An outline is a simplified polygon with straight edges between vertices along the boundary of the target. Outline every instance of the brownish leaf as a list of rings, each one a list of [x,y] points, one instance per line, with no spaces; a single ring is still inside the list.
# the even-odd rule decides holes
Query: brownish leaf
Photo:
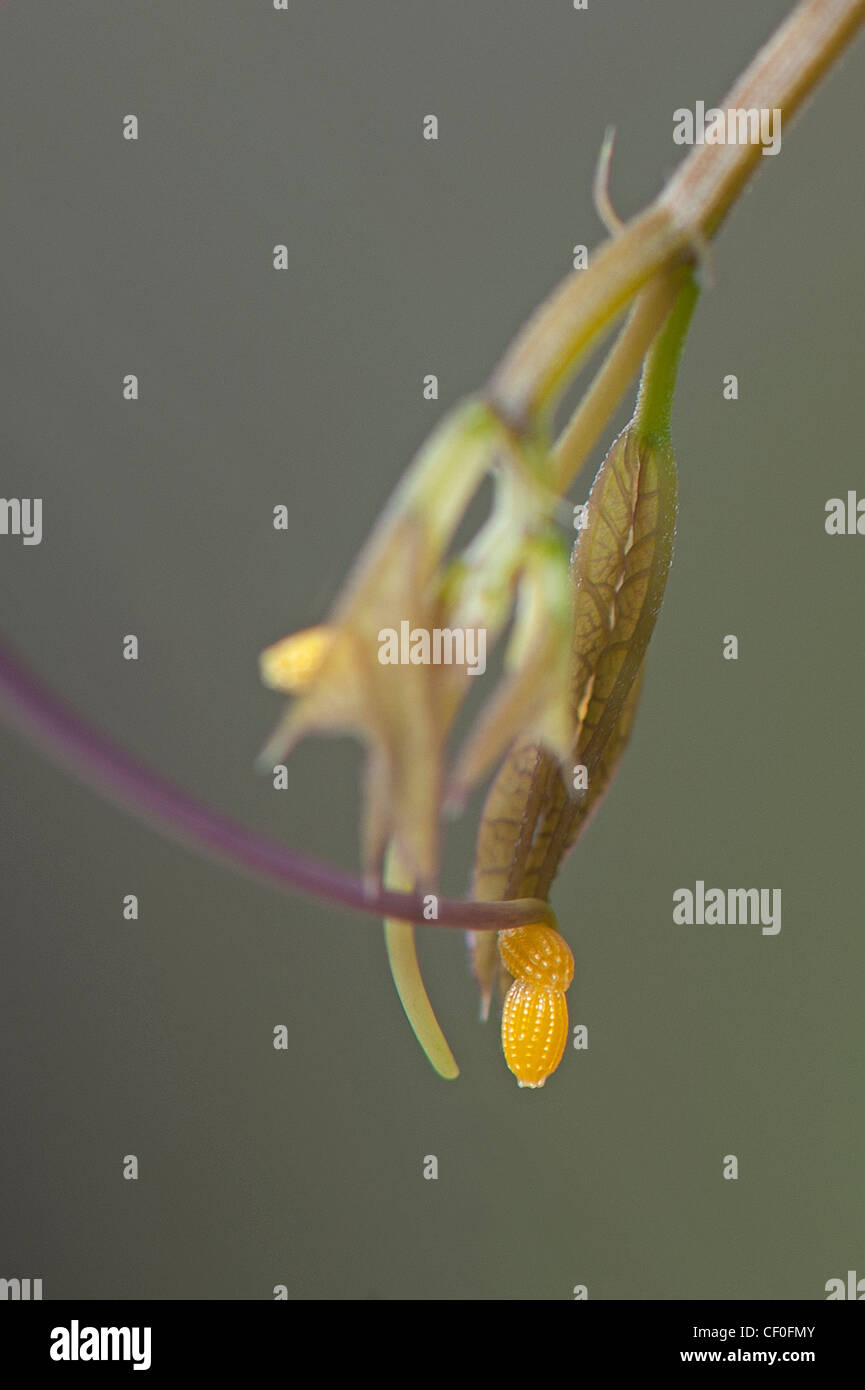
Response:
[[[588,789],[576,793],[563,779],[556,760],[538,746],[524,741],[514,745],[490,788],[478,834],[473,890],[476,897],[505,899],[520,896],[547,897],[556,872],[603,799],[630,736],[640,692],[646,650],[661,604],[672,554],[676,509],[676,469],[670,446],[640,438],[632,425],[613,444],[594,482],[587,504],[586,523],[574,548],[570,567],[576,590],[572,675],[572,707],[577,727],[572,763],[586,766]],[[474,966],[486,1005],[499,964],[490,942],[478,933],[472,939]]]

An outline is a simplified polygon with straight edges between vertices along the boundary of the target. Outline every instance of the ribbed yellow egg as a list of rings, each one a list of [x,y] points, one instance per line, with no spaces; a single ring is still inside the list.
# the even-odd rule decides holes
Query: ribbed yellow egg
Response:
[[[558,932],[543,923],[509,930],[499,934],[499,947],[502,960],[514,979],[504,1001],[502,1019],[502,1044],[506,1062],[521,1087],[540,1088],[561,1062],[568,1034],[568,1013],[565,992],[573,979],[573,956],[567,944]]]
[[[515,979],[563,991],[567,990],[573,979],[574,961],[571,950],[560,933],[546,924],[534,924],[500,932],[498,941],[501,957],[507,969]]]

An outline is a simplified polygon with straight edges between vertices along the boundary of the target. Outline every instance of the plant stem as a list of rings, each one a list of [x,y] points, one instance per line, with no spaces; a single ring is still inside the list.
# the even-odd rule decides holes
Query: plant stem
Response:
[[[494,372],[487,387],[486,399],[514,433],[529,436],[535,420],[553,409],[558,394],[589,351],[625,309],[636,293],[661,271],[693,259],[694,231],[677,226],[668,208],[652,205],[593,253],[588,271],[577,271],[560,284],[532,316]]]
[[[803,0],[764,45],[721,104],[725,110],[731,108],[781,109],[783,125],[790,122],[804,101],[856,35],[865,18],[865,0]],[[707,239],[715,233],[761,160],[761,145],[748,143],[741,145],[696,145],[662,192],[658,203],[669,208],[678,223],[699,227]]]
[[[547,904],[534,900],[503,903],[468,902],[439,898],[437,920],[424,920],[424,899],[401,893],[367,889],[359,879],[332,866],[292,851],[210,808],[142,764],[72,712],[67,705],[38,681],[0,640],[0,706],[6,718],[55,761],[64,765],[91,787],[165,835],[221,863],[286,890],[334,902],[372,916],[419,922],[423,926],[496,931],[515,926],[555,920]]]
[[[487,400],[512,430],[529,434],[535,419],[553,410],[558,393],[586,354],[623,311],[636,293],[659,273],[700,258],[708,238],[714,235],[761,158],[760,143],[696,145],[658,198],[592,255],[588,269],[568,276],[533,315],[495,370],[487,388]],[[787,123],[854,36],[865,18],[865,0],[803,0],[757,55],[725,99],[723,108],[779,109]]]
[[[413,925],[388,918],[384,923],[386,950],[393,980],[405,1013],[420,1046],[435,1071],[445,1079],[455,1079],[459,1074],[459,1068],[439,1024],[426,991],[418,959]],[[386,856],[385,883],[395,888],[411,887],[411,879],[400,860],[396,847],[392,843]]]
[[[671,313],[647,354],[632,422],[632,427],[636,436],[654,448],[669,448],[672,408],[679,365],[687,332],[699,293],[696,281],[692,274],[683,285]]]
[[[569,488],[640,367],[661,323],[672,308],[687,272],[684,267],[656,279],[640,293],[624,326],[593,382],[555,446],[556,486],[564,494]]]

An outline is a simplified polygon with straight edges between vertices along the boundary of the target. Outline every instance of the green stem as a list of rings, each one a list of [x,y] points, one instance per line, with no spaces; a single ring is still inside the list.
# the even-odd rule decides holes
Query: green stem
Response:
[[[679,288],[689,272],[683,268],[656,278],[638,295],[627,321],[584,397],[557,441],[553,454],[556,472],[556,487],[562,493],[567,492],[629,386],[638,373],[648,350],[676,301]]]
[[[695,278],[691,274],[681,289],[667,320],[648,352],[645,361],[632,423],[635,431],[640,438],[657,447],[669,446],[672,407],[678,370],[684,343],[699,293]]]

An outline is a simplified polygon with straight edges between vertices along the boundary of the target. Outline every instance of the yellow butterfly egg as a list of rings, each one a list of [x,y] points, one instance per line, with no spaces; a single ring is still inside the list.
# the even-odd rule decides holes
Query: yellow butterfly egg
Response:
[[[559,932],[545,924],[535,924],[499,932],[499,949],[504,966],[516,980],[543,986],[560,991],[566,991],[573,979],[574,963],[572,952]]]
[[[498,940],[501,960],[514,979],[504,1001],[502,1019],[502,1044],[506,1062],[522,1087],[540,1088],[560,1064],[568,1034],[568,1014],[565,992],[573,980],[574,960],[569,947],[559,932],[545,924],[539,923],[500,932]]]
[[[506,1063],[521,1087],[540,1088],[555,1070],[562,1058],[568,1034],[568,1012],[565,994],[561,991],[516,980],[511,986],[504,1001],[502,1019],[502,1044]]]

